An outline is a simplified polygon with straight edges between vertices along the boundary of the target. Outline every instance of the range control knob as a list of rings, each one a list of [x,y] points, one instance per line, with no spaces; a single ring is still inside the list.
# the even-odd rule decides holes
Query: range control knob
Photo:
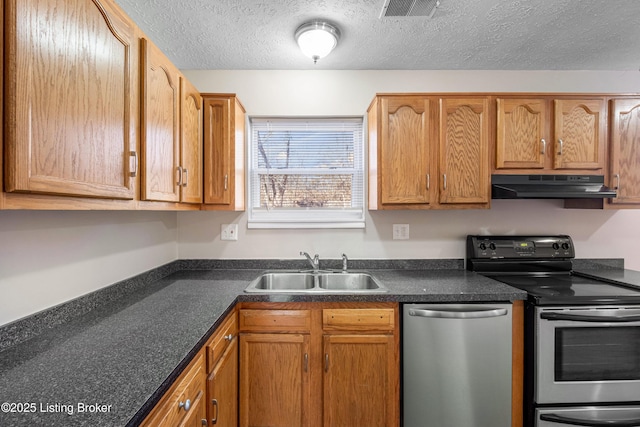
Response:
[[[495,243],[491,242],[489,246],[491,250],[495,250],[496,248],[496,247]]]
[[[554,250],[558,250],[560,247],[561,246],[557,243],[553,243],[552,246],[552,247]]]
[[[486,244],[484,243],[480,243],[479,246],[480,249],[484,251],[485,249],[486,251]]]
[[[570,246],[569,247],[569,243],[565,243],[567,242],[561,244],[562,248],[562,249],[567,250],[568,250]]]

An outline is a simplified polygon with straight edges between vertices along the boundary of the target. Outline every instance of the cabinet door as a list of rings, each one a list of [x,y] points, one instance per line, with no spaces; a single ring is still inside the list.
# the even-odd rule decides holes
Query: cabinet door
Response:
[[[545,138],[545,130],[547,101],[538,99],[497,99],[497,129],[496,152],[496,169],[539,169],[544,168],[547,148],[547,142]]]
[[[5,2],[6,34],[5,101],[5,191],[26,192],[109,198],[133,199],[135,165],[129,163],[136,152],[135,129],[131,119],[134,111],[135,63],[137,54],[133,24],[106,0],[12,0]]]
[[[591,170],[602,169],[604,165],[605,131],[605,105],[603,100],[554,100],[555,129],[554,152],[554,169],[580,169]]]
[[[451,98],[442,98],[440,102],[440,148],[439,159],[441,179],[439,203],[444,204],[481,204],[488,203],[490,199],[488,146],[489,136],[488,116],[489,106],[488,99],[484,98],[461,99]]]
[[[143,61],[142,122],[142,198],[146,200],[175,202],[179,200],[179,190],[178,183],[180,179],[178,167],[179,163],[179,72],[175,67],[153,43],[145,39],[141,39]]]
[[[309,369],[309,336],[300,334],[240,334],[240,427],[249,427],[267,426],[276,427],[300,427],[309,425],[310,404]]]
[[[204,137],[205,153],[205,203],[214,204],[230,205],[232,201],[231,181],[233,177],[232,172],[233,161],[232,157],[231,124],[231,98],[211,98],[205,97],[204,102],[204,127],[205,133]]]
[[[432,178],[430,174],[429,111],[429,99],[424,97],[399,97],[383,97],[380,101],[381,114],[380,118],[381,124],[378,158],[379,162],[380,196],[382,204],[430,204],[430,182]]]
[[[180,162],[182,169],[182,176],[180,182],[181,186],[180,191],[180,201],[187,203],[202,203],[203,192],[202,181],[202,149],[203,145],[202,132],[202,98],[196,88],[185,77],[180,77],[180,92],[181,96],[180,109],[181,114],[180,121],[180,128],[181,134],[180,143],[181,151]]]
[[[611,199],[611,203],[618,205],[629,204],[640,204],[640,99],[617,99],[612,101],[611,110],[612,122],[611,154],[611,171],[613,179],[610,184],[617,186],[617,198]]]
[[[234,338],[229,346],[213,370],[207,381],[209,412],[208,420],[212,426],[221,427],[238,427],[238,339]]]
[[[399,415],[396,410],[398,396],[393,393],[399,387],[397,382],[399,365],[395,350],[394,337],[390,335],[324,335],[324,427],[390,427],[399,425]]]

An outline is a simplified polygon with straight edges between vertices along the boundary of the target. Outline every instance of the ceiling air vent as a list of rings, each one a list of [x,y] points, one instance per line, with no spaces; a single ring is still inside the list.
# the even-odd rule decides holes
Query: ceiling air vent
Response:
[[[423,16],[431,18],[440,4],[440,0],[385,0],[382,11],[380,15],[380,19],[387,17],[418,17]]]

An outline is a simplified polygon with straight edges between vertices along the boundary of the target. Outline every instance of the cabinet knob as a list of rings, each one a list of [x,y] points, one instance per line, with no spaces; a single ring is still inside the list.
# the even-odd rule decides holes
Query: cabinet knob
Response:
[[[233,334],[229,334],[229,335],[224,336],[224,340],[231,341],[233,340]]]
[[[191,402],[188,398],[185,402],[180,401],[178,407],[179,405],[179,408],[183,409],[188,412],[191,407]]]

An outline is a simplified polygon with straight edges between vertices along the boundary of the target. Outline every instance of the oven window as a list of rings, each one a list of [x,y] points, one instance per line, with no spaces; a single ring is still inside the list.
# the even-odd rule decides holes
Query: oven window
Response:
[[[555,381],[591,381],[614,380],[640,380],[640,327],[596,327],[580,328],[573,327],[569,328],[556,328],[555,339]]]

